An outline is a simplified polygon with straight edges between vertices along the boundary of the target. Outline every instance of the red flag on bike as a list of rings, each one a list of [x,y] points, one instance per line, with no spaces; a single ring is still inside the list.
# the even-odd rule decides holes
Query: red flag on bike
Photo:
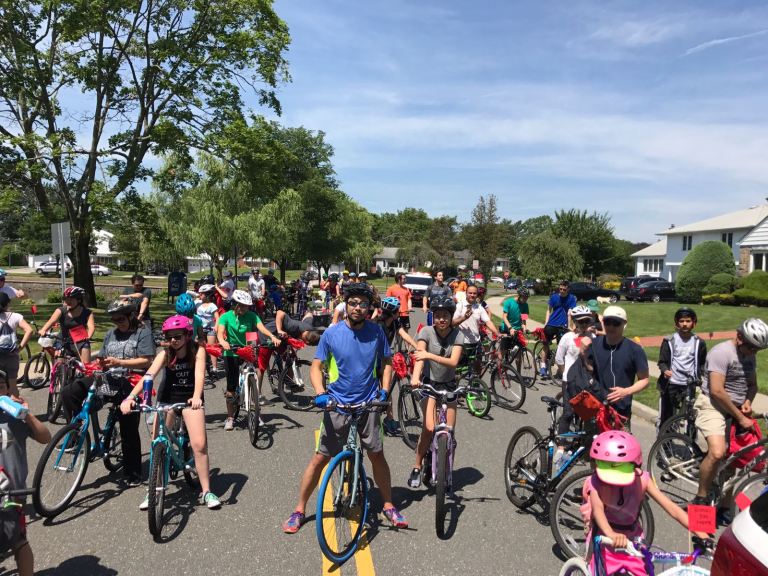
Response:
[[[248,342],[258,342],[259,338],[259,336],[258,332],[246,332],[245,337],[245,341]]]
[[[88,339],[88,335],[87,330],[83,325],[79,325],[69,329],[69,334],[73,341],[76,343],[82,342]]]
[[[690,531],[704,532],[710,534],[716,533],[716,510],[714,506],[698,505],[689,504],[687,507],[689,528]]]
[[[256,354],[251,346],[248,346],[237,349],[236,353],[240,358],[247,362],[252,363],[256,363]]]

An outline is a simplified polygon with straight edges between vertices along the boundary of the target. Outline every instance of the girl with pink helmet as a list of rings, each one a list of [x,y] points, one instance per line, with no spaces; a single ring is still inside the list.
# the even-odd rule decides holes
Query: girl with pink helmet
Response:
[[[590,452],[594,465],[594,474],[584,482],[582,514],[589,530],[608,537],[614,542],[614,547],[602,546],[602,561],[607,575],[620,574],[623,570],[638,576],[647,574],[643,559],[615,552],[615,549],[626,547],[628,540],[644,536],[639,520],[641,503],[647,494],[668,514],[688,530],[688,518],[687,513],[660,491],[650,477],[649,473],[642,470],[642,447],[632,434],[622,431],[606,431],[594,438]],[[594,572],[596,558],[590,559],[590,567]],[[708,534],[695,532],[698,537],[708,539]]]
[[[201,489],[201,502],[211,509],[215,509],[221,506],[220,500],[210,489],[209,467],[207,441],[205,422],[203,386],[205,378],[206,352],[204,347],[198,346],[193,334],[193,325],[190,318],[180,315],[170,316],[163,324],[162,330],[168,344],[160,350],[145,376],[157,376],[161,371],[165,372],[163,382],[158,391],[157,400],[159,404],[172,404],[186,402],[190,407],[183,410],[182,414],[189,436]],[[122,412],[127,415],[134,407],[142,391],[143,383],[139,382],[128,397],[121,405]],[[148,509],[148,500],[146,496],[139,506],[142,511]],[[169,412],[167,424],[171,426],[175,417],[175,413]]]

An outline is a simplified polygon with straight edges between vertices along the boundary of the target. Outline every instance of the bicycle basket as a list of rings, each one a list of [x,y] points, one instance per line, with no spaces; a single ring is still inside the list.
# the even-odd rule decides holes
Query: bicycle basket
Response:
[[[255,352],[254,347],[250,346],[240,347],[236,352],[237,356],[246,362],[252,363],[256,363],[257,358]]]
[[[108,373],[104,373],[96,390],[96,394],[101,398],[107,401],[114,401],[118,399],[124,386],[124,380]]]
[[[594,395],[584,389],[569,401],[574,413],[583,421],[588,421],[597,416],[603,406],[603,405]]]

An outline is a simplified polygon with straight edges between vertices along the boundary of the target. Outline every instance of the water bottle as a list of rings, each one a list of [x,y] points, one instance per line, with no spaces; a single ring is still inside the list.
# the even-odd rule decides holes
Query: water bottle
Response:
[[[8,395],[0,396],[0,408],[14,418],[21,420],[25,419],[28,413],[28,409],[21,404],[12,400]]]
[[[144,376],[143,383],[143,403],[149,406],[153,405],[152,404],[153,375],[148,374]]]
[[[547,446],[548,452],[550,459],[553,457],[555,446],[554,441],[550,440]]]

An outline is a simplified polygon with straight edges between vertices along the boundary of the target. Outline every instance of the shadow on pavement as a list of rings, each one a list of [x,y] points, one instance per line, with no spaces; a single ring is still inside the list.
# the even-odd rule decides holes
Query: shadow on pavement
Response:
[[[171,541],[178,537],[186,526],[197,505],[197,494],[186,487],[179,489],[172,493],[166,495],[164,505],[164,517],[163,526],[160,537],[155,540],[158,543],[166,543]]]
[[[96,576],[116,576],[118,571],[100,564],[100,558],[90,555],[83,555],[74,557],[66,560],[57,567],[46,569],[36,572],[37,576],[79,576],[83,575]]]
[[[247,475],[236,473],[221,473],[219,468],[214,468],[210,470],[211,490],[220,496],[223,502],[228,505],[232,505],[238,502],[237,497],[242,490],[245,484],[248,479]],[[222,496],[230,491],[231,487],[231,492],[226,500]]]

